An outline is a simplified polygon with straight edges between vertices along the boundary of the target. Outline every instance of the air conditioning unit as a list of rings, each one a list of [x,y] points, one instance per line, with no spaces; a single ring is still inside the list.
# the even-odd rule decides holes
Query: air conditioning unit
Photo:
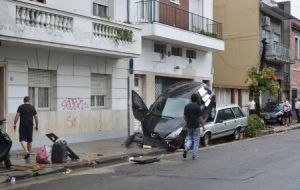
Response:
[[[271,21],[270,23],[270,17],[266,16],[263,16],[262,19],[262,25],[265,26],[270,26]]]

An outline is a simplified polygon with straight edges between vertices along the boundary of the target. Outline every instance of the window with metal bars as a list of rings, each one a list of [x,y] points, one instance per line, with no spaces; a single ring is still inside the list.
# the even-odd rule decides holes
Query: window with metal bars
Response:
[[[182,48],[174,47],[173,46],[171,50],[172,52],[171,51],[172,55],[176,56],[180,56],[181,58],[182,54]]]
[[[189,58],[196,59],[196,51],[194,50],[186,50],[186,57]]]
[[[100,74],[93,74],[92,72],[91,77],[91,107],[94,108],[103,108],[108,106],[109,87],[110,75]]]
[[[30,98],[31,104],[37,108],[35,109],[38,109],[43,110],[41,109],[49,110],[50,108],[50,102],[51,98],[50,96],[51,86],[53,78],[53,71],[44,70],[36,69],[29,69],[28,74],[28,83],[29,85],[28,90],[28,94]]]

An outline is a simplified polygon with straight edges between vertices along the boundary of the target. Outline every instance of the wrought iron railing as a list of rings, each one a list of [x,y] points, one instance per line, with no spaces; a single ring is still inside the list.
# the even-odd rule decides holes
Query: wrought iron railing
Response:
[[[148,0],[142,1],[137,2],[137,23],[151,23],[156,22],[164,24],[182,29],[201,34],[215,38],[222,39],[222,24],[213,20],[207,18],[199,15],[176,7],[165,3],[154,0]]]

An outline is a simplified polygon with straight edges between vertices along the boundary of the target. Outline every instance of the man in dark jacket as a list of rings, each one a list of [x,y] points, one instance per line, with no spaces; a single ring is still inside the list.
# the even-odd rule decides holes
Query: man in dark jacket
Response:
[[[185,106],[184,113],[184,118],[186,122],[187,130],[187,140],[185,146],[185,148],[183,154],[183,158],[186,158],[187,154],[187,153],[191,148],[193,144],[193,153],[192,158],[194,159],[198,159],[199,157],[199,151],[200,131],[200,125],[202,126],[204,130],[204,122],[201,111],[200,107],[197,103],[199,96],[196,94],[192,94],[191,97],[191,103],[190,103]]]
[[[28,96],[24,97],[24,104],[20,105],[18,108],[14,121],[14,130],[16,130],[16,125],[20,117],[19,132],[19,140],[25,152],[25,157],[23,158],[28,159],[30,155],[32,139],[33,129],[33,118],[35,119],[35,123],[36,125],[35,130],[38,131],[38,123],[39,125],[36,109],[29,103],[30,99]]]

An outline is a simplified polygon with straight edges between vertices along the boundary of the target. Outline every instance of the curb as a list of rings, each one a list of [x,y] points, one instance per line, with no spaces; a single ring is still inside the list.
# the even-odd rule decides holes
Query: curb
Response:
[[[26,171],[13,171],[7,174],[7,176],[2,176],[2,179],[0,180],[0,184],[4,184],[10,182],[11,178],[13,177],[17,180],[26,179],[38,176],[42,176],[50,174],[56,174],[54,173],[64,172],[68,169],[77,169],[89,167],[93,167],[106,165],[114,163],[120,163],[128,160],[129,157],[150,156],[159,155],[159,154],[168,153],[167,150],[161,149],[157,149],[159,150],[155,150],[145,153],[133,153],[123,154],[111,156],[106,157],[93,160],[90,161],[84,160],[78,162],[67,164],[63,165],[65,166],[50,168],[45,168],[41,170],[34,172],[30,170]]]

